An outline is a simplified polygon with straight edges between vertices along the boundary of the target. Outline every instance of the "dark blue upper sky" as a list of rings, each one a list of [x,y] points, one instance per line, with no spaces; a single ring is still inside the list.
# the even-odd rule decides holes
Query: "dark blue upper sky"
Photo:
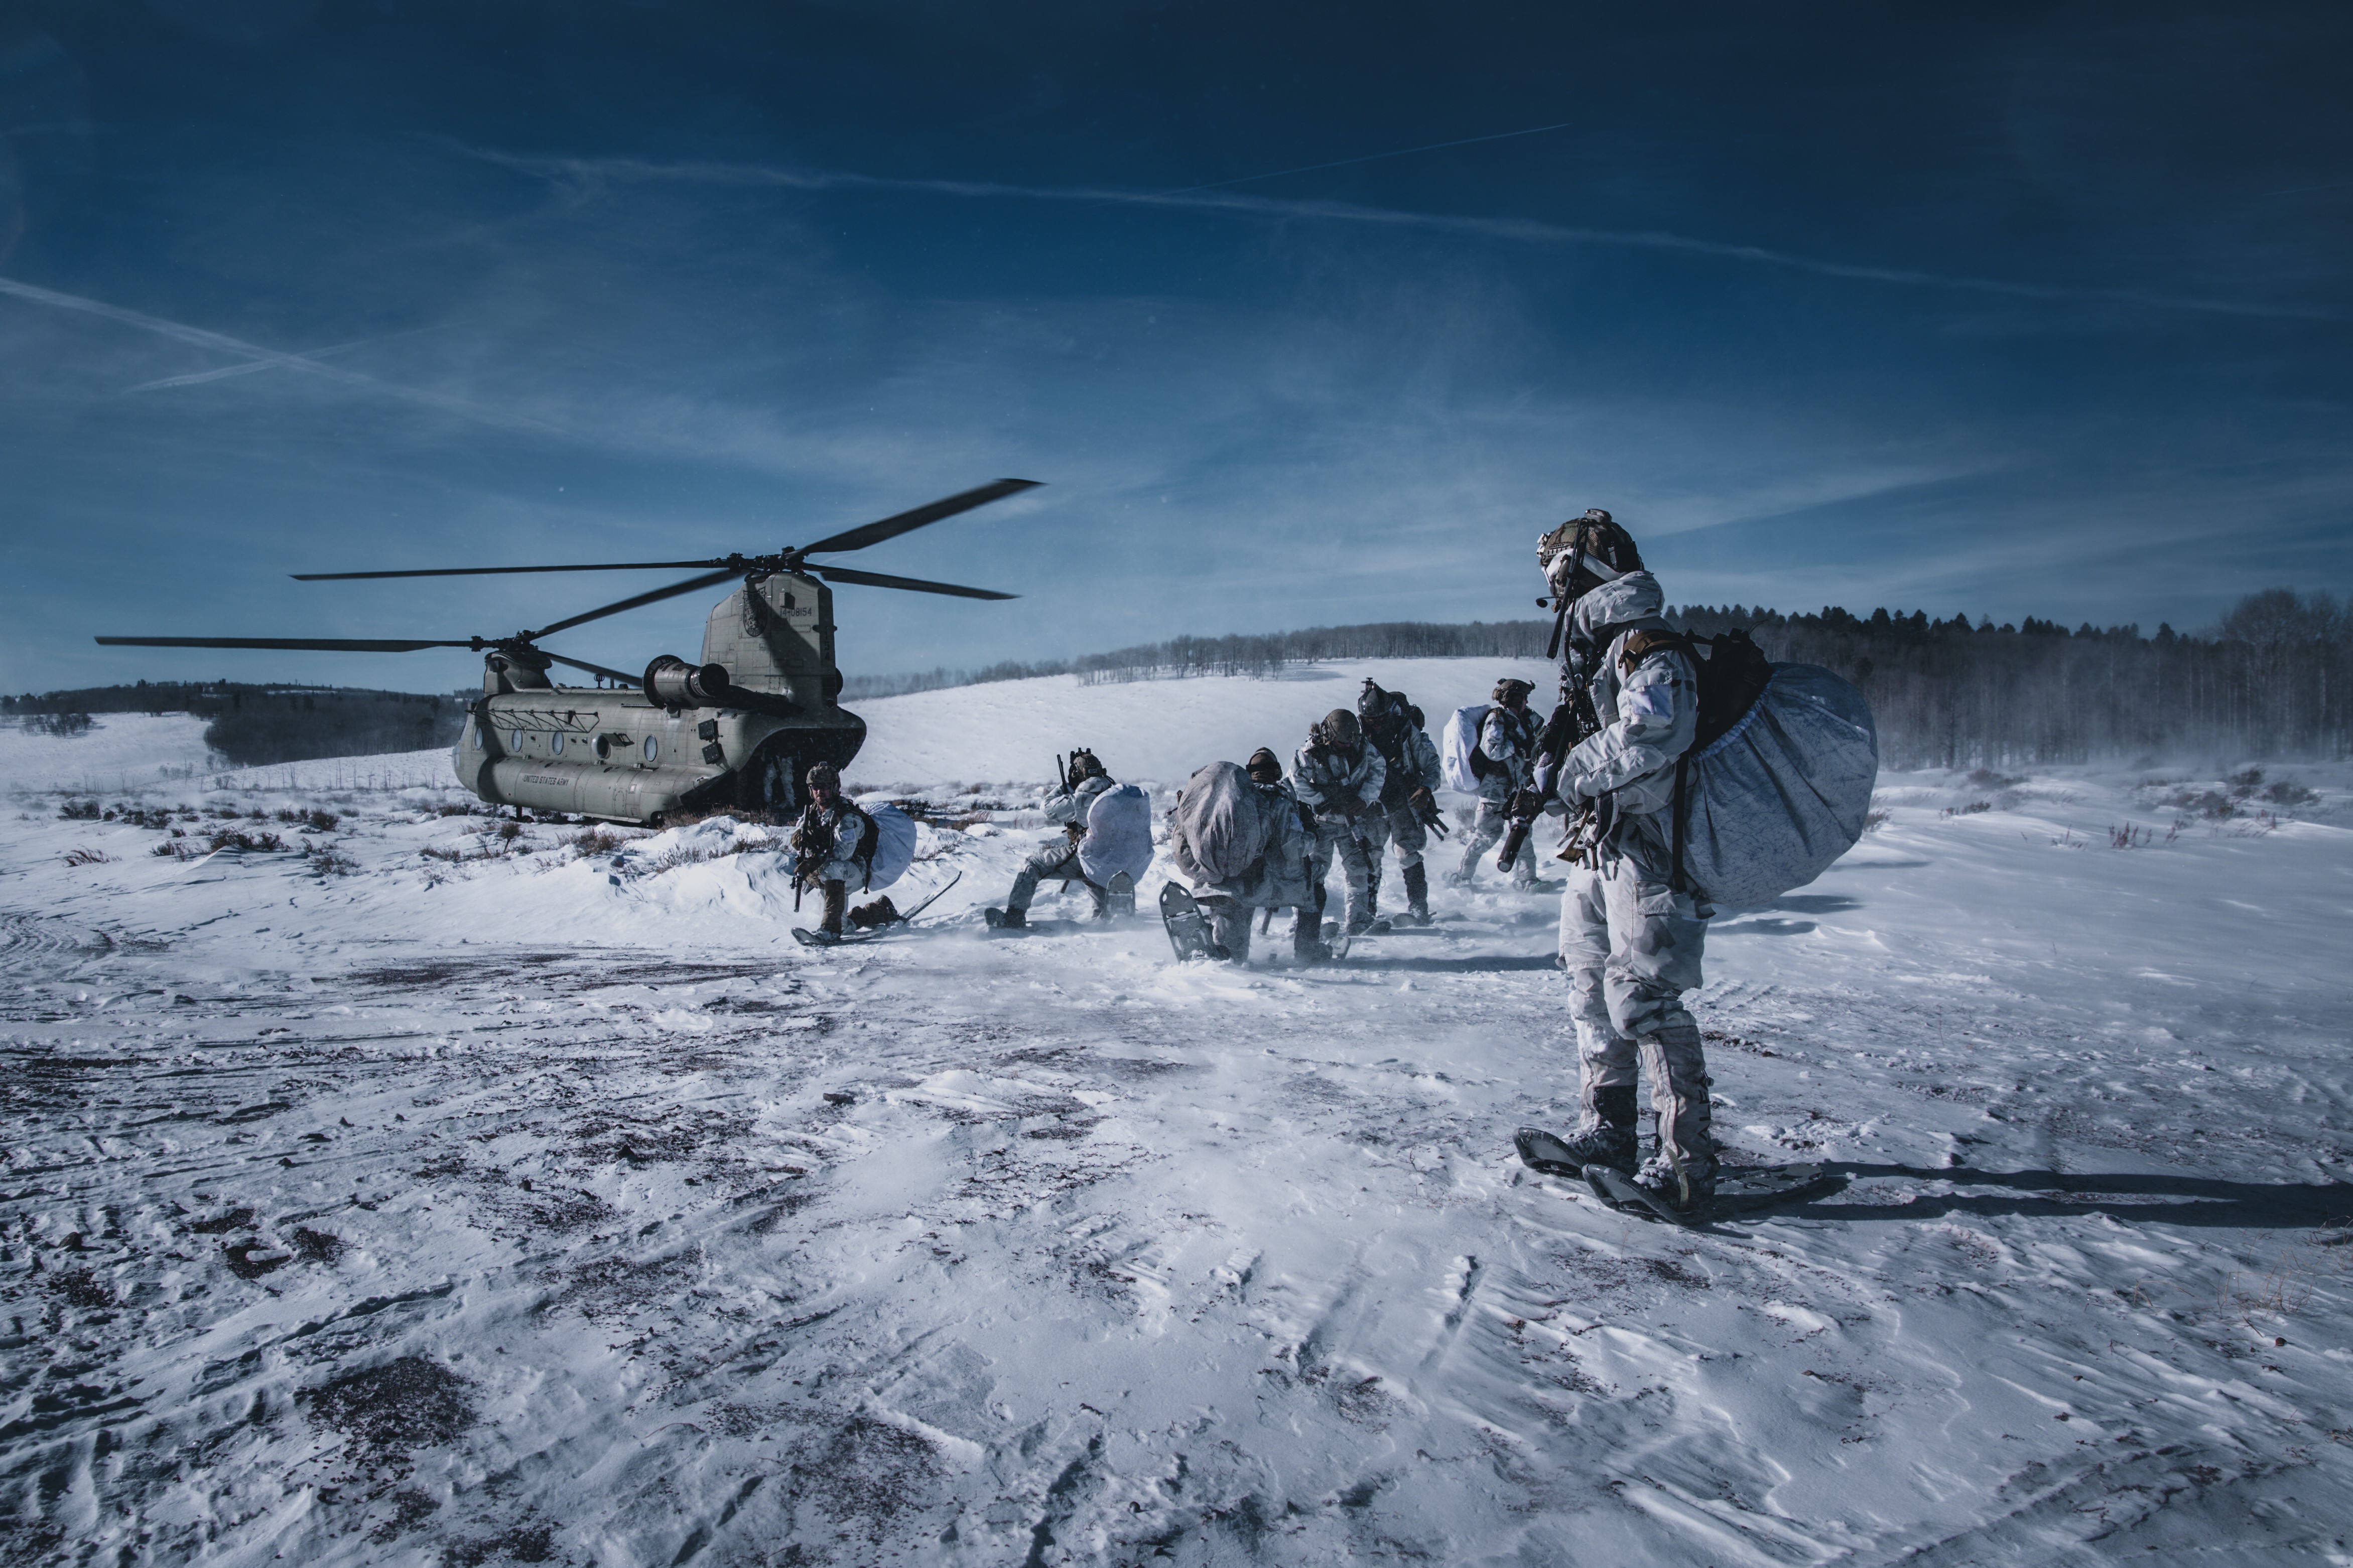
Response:
[[[294,584],[288,571],[675,557],[777,548],[1008,474],[1051,487],[865,552],[857,565],[1021,592],[1010,605],[842,588],[842,661],[854,674],[1065,655],[1165,637],[1383,619],[1485,620],[1534,615],[1535,534],[1589,505],[1609,506],[1640,538],[1672,599],[2197,625],[2250,588],[2353,582],[2352,12],[2341,5],[1712,5],[326,4],[302,0],[76,0],[0,10],[0,542],[7,554],[0,689],[220,674],[430,688],[471,682],[475,658],[100,650],[90,633],[454,637],[540,625],[665,579],[628,574],[376,584]],[[551,647],[624,668],[699,646],[701,595],[553,637]]]

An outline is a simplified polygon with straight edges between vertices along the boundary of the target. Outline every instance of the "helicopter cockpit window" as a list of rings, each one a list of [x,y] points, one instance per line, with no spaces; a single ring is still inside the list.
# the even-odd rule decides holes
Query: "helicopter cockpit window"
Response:
[[[563,732],[557,731],[551,735],[550,749],[552,754],[561,755],[565,748],[565,738]]]
[[[642,750],[644,760],[649,763],[656,763],[659,755],[659,739],[649,734],[644,741]]]
[[[511,731],[509,738],[509,749],[513,752],[521,752],[523,746],[524,732],[520,727]]]

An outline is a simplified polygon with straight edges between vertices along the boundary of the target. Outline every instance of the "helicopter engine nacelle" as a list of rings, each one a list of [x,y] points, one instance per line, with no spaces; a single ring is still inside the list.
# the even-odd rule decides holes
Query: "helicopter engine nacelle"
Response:
[[[649,663],[642,679],[642,689],[648,701],[663,708],[722,706],[730,686],[728,670],[717,662],[695,666],[675,656],[662,655]]]

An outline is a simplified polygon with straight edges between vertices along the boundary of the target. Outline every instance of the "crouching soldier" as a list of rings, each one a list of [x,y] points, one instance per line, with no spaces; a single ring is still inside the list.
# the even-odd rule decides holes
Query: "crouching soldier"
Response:
[[[1041,881],[1077,882],[1085,887],[1092,899],[1093,917],[1101,920],[1109,913],[1109,889],[1088,879],[1081,865],[1079,847],[1086,834],[1090,810],[1100,796],[1117,786],[1092,752],[1082,750],[1072,752],[1063,784],[1048,800],[1043,810],[1049,821],[1061,825],[1063,833],[1031,854],[1014,880],[1005,908],[984,910],[984,919],[991,928],[1018,929],[1027,926],[1026,913]]]
[[[1571,871],[1563,899],[1559,937],[1580,1057],[1581,1128],[1567,1141],[1532,1131],[1522,1134],[1522,1149],[1555,1162],[1615,1169],[1679,1212],[1703,1205],[1714,1196],[1716,1169],[1703,1038],[1681,995],[1699,986],[1707,909],[1678,888],[1672,821],[1678,759],[1692,746],[1698,721],[1697,671],[1688,644],[1662,619],[1663,594],[1623,530],[1597,510],[1546,537],[1539,557],[1567,610],[1563,700],[1589,697],[1594,731],[1563,757],[1556,777],[1538,776],[1535,787],[1588,815],[1580,837],[1592,845]],[[1649,1076],[1659,1135],[1658,1153],[1636,1171],[1636,1089],[1641,1075]]]
[[[1270,749],[1261,747],[1249,757],[1244,770],[1274,823],[1260,861],[1235,879],[1206,886],[1198,905],[1209,926],[1216,957],[1246,965],[1251,951],[1251,918],[1259,911],[1292,907],[1301,910],[1308,921],[1314,921],[1316,902],[1308,887],[1308,873],[1314,834],[1289,784],[1284,780],[1281,761]],[[1294,952],[1303,960],[1313,961],[1319,951],[1328,957],[1317,932],[1307,937],[1305,947],[1295,926]]]
[[[1314,831],[1308,870],[1313,908],[1300,908],[1295,929],[1295,945],[1303,959],[1330,956],[1321,942],[1321,921],[1326,900],[1325,881],[1335,853],[1341,861],[1345,887],[1345,929],[1353,936],[1371,927],[1370,890],[1373,863],[1368,822],[1383,814],[1379,804],[1386,767],[1378,752],[1366,743],[1356,713],[1336,708],[1312,728],[1310,739],[1294,755],[1291,786],[1299,803],[1308,809]]]
[[[1367,677],[1357,702],[1364,734],[1381,757],[1385,774],[1379,799],[1381,814],[1365,819],[1369,863],[1367,909],[1377,919],[1384,842],[1392,847],[1406,888],[1407,910],[1398,924],[1429,925],[1428,875],[1422,854],[1430,828],[1445,833],[1433,793],[1440,782],[1440,756],[1423,728],[1423,715],[1402,693],[1386,690]]]
[[[849,885],[853,879],[862,886],[870,878],[878,838],[874,822],[862,809],[841,795],[839,772],[832,763],[821,762],[809,768],[806,781],[810,800],[790,838],[797,854],[794,879],[797,910],[803,891],[814,889],[820,891],[824,911],[817,936],[823,942],[839,941],[842,935]]]
[[[1478,773],[1478,807],[1459,868],[1450,880],[1453,886],[1467,887],[1472,881],[1480,858],[1506,833],[1512,800],[1529,783],[1539,725],[1526,700],[1535,688],[1526,680],[1507,678],[1498,681],[1493,691],[1493,703],[1482,721],[1474,757]],[[1524,845],[1510,871],[1514,886],[1525,889],[1538,887],[1532,848]]]

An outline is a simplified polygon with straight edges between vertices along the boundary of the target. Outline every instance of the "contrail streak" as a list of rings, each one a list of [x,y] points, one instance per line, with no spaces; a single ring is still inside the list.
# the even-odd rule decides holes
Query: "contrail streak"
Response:
[[[535,419],[491,409],[448,395],[403,386],[301,355],[266,348],[206,329],[177,322],[100,301],[0,277],[0,293],[56,308],[87,313],[181,342],[239,356],[260,365],[295,370],[380,393],[488,424],[554,435],[564,433]]]
[[[919,192],[958,196],[1120,205],[1406,228],[1544,246],[1587,245],[1664,251],[1748,262],[1824,277],[2051,301],[2122,304],[2146,309],[2257,318],[2345,321],[2344,311],[2118,289],[2037,284],[1825,260],[1762,247],[1701,239],[1662,231],[1628,231],[1556,224],[1539,220],[1428,214],[1320,199],[1287,199],[1200,192],[1148,193],[1111,188],[1031,186],[1001,183],[888,177],[834,172],[802,172],[752,165],[694,163],[661,163],[636,160],[529,158],[467,148],[469,154],[537,177],[587,183],[607,179],[826,191],[853,189]]]
[[[125,395],[153,390],[198,384],[281,368],[275,361],[251,360],[216,369],[153,380],[126,388]],[[298,357],[315,361],[361,345],[358,342],[319,350]]]
[[[254,360],[211,370],[153,380],[127,388],[123,395],[208,383],[283,367],[275,362]],[[296,356],[314,362],[357,349],[442,329],[448,322],[332,345]]]
[[[1532,135],[1565,129],[1580,122],[1573,121],[1469,138],[1359,156],[1270,173],[1198,184],[1165,194],[1176,195],[1187,192],[1223,188],[1244,184],[1409,155],[1417,153]]]

